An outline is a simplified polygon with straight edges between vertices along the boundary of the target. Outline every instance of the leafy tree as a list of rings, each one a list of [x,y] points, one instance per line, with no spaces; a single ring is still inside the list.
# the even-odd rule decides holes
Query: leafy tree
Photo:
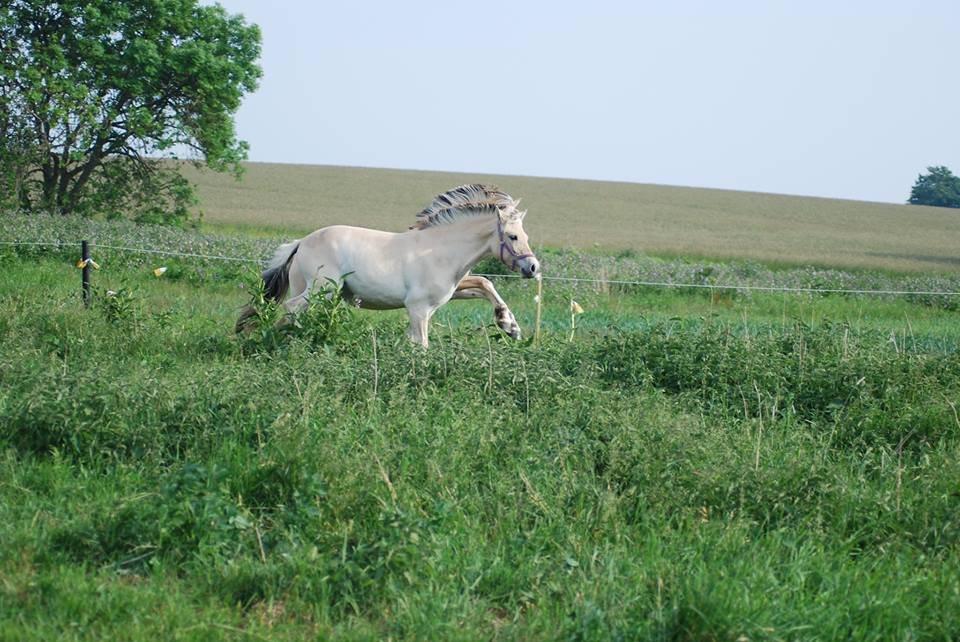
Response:
[[[913,204],[945,207],[960,208],[960,177],[955,176],[946,166],[927,167],[929,173],[920,175],[912,189],[908,203]]]
[[[247,25],[242,16],[229,16],[221,6],[200,6],[197,0],[4,0],[0,5],[0,197],[1,205],[63,213],[130,215],[141,220],[176,222],[184,220],[194,200],[192,186],[179,174],[177,156],[184,153],[190,162],[237,174],[249,146],[236,138],[233,118],[243,95],[255,89],[259,76],[260,33],[256,25]]]

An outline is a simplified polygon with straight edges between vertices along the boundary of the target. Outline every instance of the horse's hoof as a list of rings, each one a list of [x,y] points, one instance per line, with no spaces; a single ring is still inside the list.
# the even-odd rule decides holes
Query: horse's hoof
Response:
[[[521,330],[518,324],[514,323],[508,323],[498,324],[499,329],[510,337],[517,340],[521,340]]]

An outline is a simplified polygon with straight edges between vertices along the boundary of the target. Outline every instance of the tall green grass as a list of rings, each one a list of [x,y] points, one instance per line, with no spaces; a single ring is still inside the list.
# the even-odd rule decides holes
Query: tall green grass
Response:
[[[960,498],[958,494],[960,363],[948,310],[895,302],[868,320],[863,301],[835,298],[784,301],[780,296],[715,299],[700,294],[555,292],[541,343],[508,341],[489,326],[493,316],[483,304],[450,305],[434,325],[429,352],[408,345],[402,315],[317,311],[313,326],[237,339],[230,333],[237,309],[247,296],[235,278],[155,278],[141,266],[107,266],[96,275],[97,304],[84,311],[67,260],[6,256],[0,278],[0,639],[375,639],[951,639],[960,636]],[[516,283],[504,287],[528,330],[533,292]],[[575,340],[569,342],[567,300],[575,294],[585,305]]]

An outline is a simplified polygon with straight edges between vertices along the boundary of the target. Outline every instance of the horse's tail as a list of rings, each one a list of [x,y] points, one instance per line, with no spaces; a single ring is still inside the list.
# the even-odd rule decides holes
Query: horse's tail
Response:
[[[264,283],[264,295],[267,300],[281,301],[289,287],[289,272],[291,264],[299,248],[300,240],[296,240],[289,243],[284,244],[279,247],[261,275]],[[242,310],[235,327],[237,333],[243,332],[249,325],[250,319],[256,315],[254,305],[247,305]]]
[[[268,300],[280,301],[287,292],[289,285],[289,272],[291,264],[299,248],[300,240],[296,240],[282,245],[278,248],[262,274],[265,286],[265,295]]]

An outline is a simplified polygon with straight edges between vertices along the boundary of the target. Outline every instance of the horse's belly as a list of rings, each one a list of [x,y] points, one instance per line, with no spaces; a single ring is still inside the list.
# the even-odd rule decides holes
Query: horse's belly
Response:
[[[344,286],[345,297],[351,300],[360,307],[365,309],[382,310],[395,309],[404,307],[405,292],[399,288],[392,287],[390,282],[373,283],[361,278],[347,277]]]

